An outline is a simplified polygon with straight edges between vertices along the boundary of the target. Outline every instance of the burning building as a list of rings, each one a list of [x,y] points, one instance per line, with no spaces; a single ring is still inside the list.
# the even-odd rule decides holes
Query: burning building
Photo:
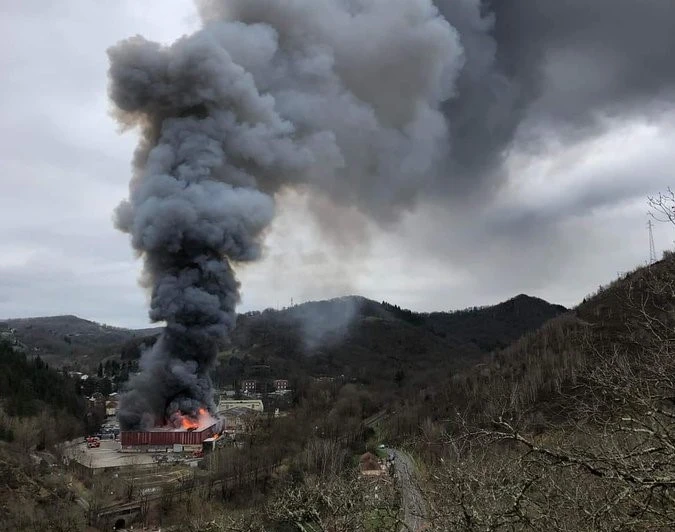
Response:
[[[156,428],[151,430],[139,431],[121,431],[121,445],[123,451],[145,451],[147,452],[192,450],[201,449],[203,444],[206,440],[211,439],[218,434],[216,430],[217,425],[215,424],[208,427],[186,430],[173,430],[162,428]]]
[[[196,417],[185,415],[175,414],[172,418],[173,425],[180,428],[166,427],[156,427],[144,430],[123,430],[120,435],[122,451],[144,451],[148,452],[197,450],[201,448],[205,440],[217,438],[221,430],[221,423],[210,415],[205,408],[200,408]]]

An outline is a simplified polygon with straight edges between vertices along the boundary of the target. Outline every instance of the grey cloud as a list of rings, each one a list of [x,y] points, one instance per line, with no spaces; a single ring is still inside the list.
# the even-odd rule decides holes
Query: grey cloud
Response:
[[[467,275],[464,285],[454,289],[454,293],[469,305],[473,294],[481,303],[480,294],[527,292],[569,305],[577,303],[587,293],[613,278],[617,271],[630,269],[644,261],[648,249],[646,231],[647,195],[666,188],[672,181],[671,169],[675,163],[675,158],[670,147],[675,139],[675,131],[668,116],[650,135],[634,133],[615,134],[602,149],[596,144],[581,143],[585,149],[572,149],[569,154],[548,155],[554,160],[547,168],[535,168],[511,177],[519,186],[507,196],[505,192],[499,199],[448,210],[442,200],[406,219],[398,253],[411,253],[445,262],[449,271],[454,268]],[[666,234],[673,231],[671,227],[658,227],[659,248],[670,247]],[[489,302],[489,294],[481,300]]]
[[[71,314],[118,326],[139,327],[147,326],[149,322],[142,310],[145,302],[145,296],[137,290],[128,290],[135,280],[136,274],[131,258],[114,262],[107,258],[100,258],[90,254],[86,259],[81,257],[73,258],[64,253],[47,250],[32,249],[18,264],[0,264],[0,318],[26,317]]]

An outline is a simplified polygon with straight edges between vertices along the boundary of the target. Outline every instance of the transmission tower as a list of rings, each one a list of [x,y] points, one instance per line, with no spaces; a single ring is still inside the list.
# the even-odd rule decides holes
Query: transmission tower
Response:
[[[649,263],[652,264],[656,261],[656,253],[653,235],[653,224],[651,220],[649,220],[647,225],[649,234],[649,244],[650,248]]]

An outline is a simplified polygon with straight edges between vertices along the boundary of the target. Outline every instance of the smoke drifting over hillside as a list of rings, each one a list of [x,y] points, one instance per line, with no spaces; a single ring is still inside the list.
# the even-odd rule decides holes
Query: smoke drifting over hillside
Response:
[[[110,48],[110,93],[120,124],[141,130],[129,198],[116,209],[116,226],[131,235],[132,244],[145,261],[145,284],[152,292],[150,317],[168,323],[162,338],[141,360],[142,373],[133,379],[121,405],[120,420],[124,429],[168,423],[176,412],[192,416],[201,405],[213,409],[209,376],[219,342],[233,326],[239,289],[232,266],[260,258],[261,241],[274,216],[274,195],[288,187],[311,191],[336,205],[355,207],[380,224],[389,224],[424,197],[457,198],[495,178],[505,151],[528,124],[555,130],[561,123],[577,132],[595,125],[595,113],[624,106],[632,112],[673,85],[673,75],[647,81],[638,45],[621,54],[628,46],[606,17],[583,18],[582,3],[546,1],[515,7],[515,2],[480,3],[476,0],[446,0],[435,5],[429,0],[212,0],[198,3],[204,28],[166,47],[137,36]],[[675,9],[653,0],[640,12],[658,25],[661,45],[672,45],[675,37],[661,28]],[[593,83],[571,84],[562,92],[575,101],[553,98],[578,58],[585,61]],[[634,15],[633,2],[613,2],[605,13],[610,18]],[[664,54],[653,57],[652,69],[672,69]],[[617,79],[627,87],[622,91],[613,87]]]

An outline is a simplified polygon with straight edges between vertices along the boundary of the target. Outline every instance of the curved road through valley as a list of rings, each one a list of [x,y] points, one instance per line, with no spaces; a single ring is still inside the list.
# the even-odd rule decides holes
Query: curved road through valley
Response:
[[[416,478],[416,467],[411,456],[406,452],[395,449],[387,449],[387,452],[394,455],[394,475],[400,487],[401,498],[401,502],[404,513],[403,520],[401,527],[401,532],[417,532],[425,529],[426,505],[423,496],[419,488]]]

